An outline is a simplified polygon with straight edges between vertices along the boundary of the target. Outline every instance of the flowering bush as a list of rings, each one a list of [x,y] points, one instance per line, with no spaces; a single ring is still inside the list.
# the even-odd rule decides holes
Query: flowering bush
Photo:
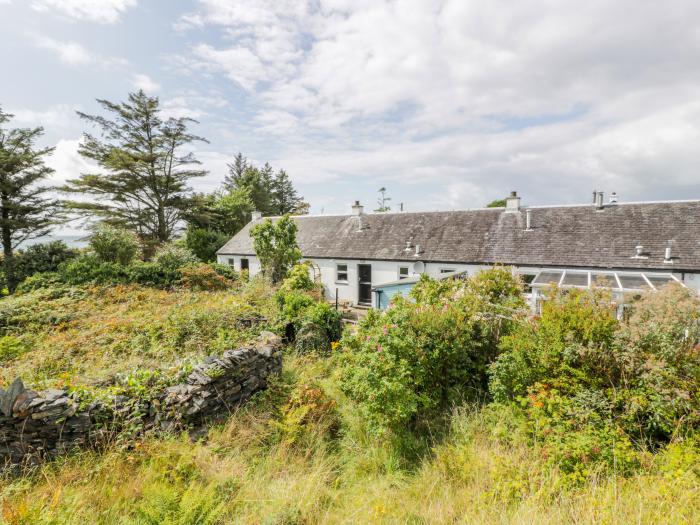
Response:
[[[574,479],[585,477],[593,464],[623,472],[638,466],[640,450],[657,448],[679,437],[685,437],[700,428],[700,401],[697,396],[700,386],[700,300],[695,293],[678,285],[671,285],[656,293],[646,293],[633,305],[627,320],[618,321],[609,294],[598,290],[561,292],[555,289],[543,306],[541,316],[522,323],[501,341],[502,353],[491,367],[490,391],[496,401],[517,406],[532,435],[545,444],[553,460]]]
[[[497,268],[463,281],[451,280],[437,282],[424,277],[412,291],[415,302],[398,297],[389,309],[382,313],[371,310],[356,332],[342,339],[341,387],[348,396],[359,404],[374,431],[379,434],[404,429],[421,416],[464,399],[482,399],[487,390],[487,367],[495,356],[501,335],[510,331],[515,320],[524,314],[524,304],[517,281],[507,269]]]

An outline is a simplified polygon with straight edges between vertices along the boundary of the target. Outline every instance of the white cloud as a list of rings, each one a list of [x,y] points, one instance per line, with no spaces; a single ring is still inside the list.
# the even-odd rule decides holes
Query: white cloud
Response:
[[[55,170],[49,182],[57,186],[64,184],[67,180],[79,177],[81,173],[95,172],[100,170],[93,164],[78,154],[78,148],[80,143],[80,139],[62,139],[56,144],[55,149],[52,155],[47,157],[46,164]]]
[[[695,67],[700,50],[700,2],[679,0],[673,9],[658,3],[595,0],[580,5],[542,0],[515,3],[504,0],[375,1],[311,0],[298,2],[265,0],[199,0],[197,9],[181,18],[179,27],[218,27],[224,44],[204,42],[193,45],[189,60],[192,67],[226,76],[251,97],[259,134],[273,136],[282,144],[275,160],[302,183],[351,176],[401,187],[436,185],[430,196],[416,197],[416,206],[477,206],[514,188],[527,192],[532,202],[576,202],[586,200],[590,189],[607,187],[631,198],[660,192],[679,196],[690,186],[700,198],[700,188],[693,168],[699,164],[700,112],[700,71]]]
[[[37,47],[48,50],[56,55],[61,62],[70,65],[84,65],[89,64],[95,61],[95,57],[83,46],[75,42],[68,42],[56,40],[46,36],[40,35],[34,35],[34,41]]]
[[[44,110],[36,110],[25,108],[10,108],[7,112],[14,115],[11,123],[21,126],[42,126],[46,128],[51,128],[64,127],[73,123],[78,120],[76,113],[77,107],[71,107],[62,103]]]
[[[137,73],[132,76],[132,83],[133,87],[137,89],[142,90],[148,93],[154,93],[160,90],[161,85],[151,79],[147,74],[141,74]]]
[[[123,13],[137,4],[137,0],[34,0],[31,5],[33,9],[39,12],[56,12],[77,20],[82,20],[106,24],[112,24],[118,21]]]

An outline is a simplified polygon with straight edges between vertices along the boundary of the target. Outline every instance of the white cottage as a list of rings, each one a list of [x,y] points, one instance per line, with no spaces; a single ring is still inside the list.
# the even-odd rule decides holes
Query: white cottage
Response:
[[[365,213],[359,202],[355,202],[350,215],[293,216],[298,226],[297,240],[304,259],[312,262],[330,299],[375,306],[382,304],[382,293],[392,293],[382,285],[406,279],[410,280],[423,273],[436,278],[461,271],[470,274],[498,264],[513,266],[531,286],[534,304],[543,288],[555,282],[564,287],[589,287],[602,278],[623,301],[626,293],[658,288],[671,280],[700,291],[700,200],[686,201],[619,203],[616,198],[604,204],[602,193],[595,193],[592,204],[556,206],[521,206],[519,197],[513,192],[504,207],[456,211],[402,213]],[[256,213],[251,221],[217,252],[218,262],[255,274],[261,269],[249,234],[252,226],[264,219]]]

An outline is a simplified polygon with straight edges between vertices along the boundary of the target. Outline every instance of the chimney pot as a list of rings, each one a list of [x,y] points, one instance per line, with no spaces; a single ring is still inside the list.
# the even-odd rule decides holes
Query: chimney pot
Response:
[[[599,210],[603,210],[604,206],[603,204],[604,194],[603,192],[598,192],[596,196],[596,209]]]

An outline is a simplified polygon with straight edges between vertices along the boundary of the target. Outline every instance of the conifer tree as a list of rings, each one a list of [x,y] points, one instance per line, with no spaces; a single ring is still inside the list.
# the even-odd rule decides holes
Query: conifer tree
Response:
[[[135,232],[146,242],[161,243],[170,241],[188,203],[190,193],[189,180],[208,173],[198,167],[200,163],[193,154],[181,151],[194,142],[206,140],[188,132],[188,126],[197,121],[187,118],[172,118],[165,120],[161,118],[158,98],[148,96],[142,91],[128,95],[128,102],[115,103],[105,100],[97,101],[112,117],[107,117],[78,113],[84,120],[97,126],[101,133],[99,137],[86,133],[79,149],[81,155],[94,161],[102,168],[102,172],[81,174],[80,178],[69,180],[63,189],[67,192],[83,194],[95,198],[90,201],[74,201],[68,203],[71,209],[83,215],[94,217],[113,225],[123,227]]]
[[[5,113],[0,109],[0,234],[3,251],[3,266],[7,288],[12,294],[19,282],[15,266],[15,248],[24,241],[46,235],[60,219],[59,202],[48,195],[49,188],[40,184],[54,171],[45,164],[45,157],[53,152],[53,148],[36,148],[36,141],[45,133],[42,127],[27,129],[22,128],[6,129],[3,125],[11,119],[12,115]]]
[[[225,190],[231,191],[239,187],[239,184],[243,177],[246,170],[249,166],[247,158],[243,156],[241,152],[239,152],[232,163],[228,163],[227,165],[229,169],[229,174],[225,176],[223,185]]]

